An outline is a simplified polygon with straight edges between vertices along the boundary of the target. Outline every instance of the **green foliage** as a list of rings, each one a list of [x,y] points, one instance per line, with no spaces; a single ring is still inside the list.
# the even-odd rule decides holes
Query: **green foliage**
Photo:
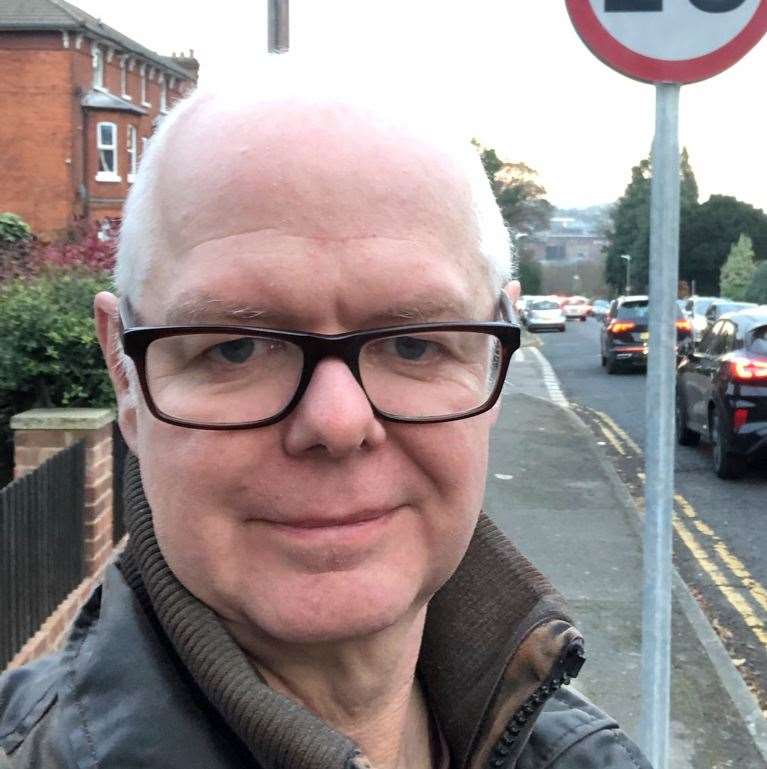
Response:
[[[696,293],[703,295],[720,295],[720,273],[733,243],[737,241],[741,233],[751,237],[756,260],[767,258],[767,215],[761,210],[730,196],[712,195],[707,201],[696,208],[687,223],[683,218],[680,236],[680,277],[688,281],[696,280]]]
[[[608,236],[609,242],[606,252],[605,279],[614,293],[626,292],[626,261],[620,257],[624,254],[631,256],[630,273],[631,291],[640,292],[646,287],[649,267],[649,217],[651,174],[649,158],[645,158],[636,166],[632,168],[631,179],[623,195],[618,201],[612,213],[612,225]]]
[[[528,294],[537,295],[541,293],[542,277],[542,269],[540,263],[531,258],[527,258],[523,255],[520,261],[519,270],[519,278],[521,285],[521,290],[522,294]]]
[[[761,261],[756,268],[754,272],[749,286],[745,294],[745,301],[748,301],[767,305],[767,261]]]
[[[39,276],[9,280],[0,289],[0,402],[16,412],[32,407],[71,406],[107,406],[113,404],[113,394],[96,338],[91,308],[94,296],[97,292],[111,287],[111,279],[104,273],[50,271]]]
[[[523,163],[511,163],[502,161],[494,149],[484,148],[475,140],[471,141],[480,154],[480,158],[491,185],[504,220],[509,228],[516,233],[530,233],[547,228],[554,208],[545,198],[546,191],[537,181],[537,172]]]
[[[720,283],[722,294],[736,301],[743,301],[752,279],[755,270],[753,246],[751,239],[742,233],[737,242],[732,245],[725,263],[721,269],[720,276]]]
[[[18,216],[9,212],[5,212],[0,215],[0,243],[5,244],[12,244],[21,241],[32,239],[32,233],[29,225]]]

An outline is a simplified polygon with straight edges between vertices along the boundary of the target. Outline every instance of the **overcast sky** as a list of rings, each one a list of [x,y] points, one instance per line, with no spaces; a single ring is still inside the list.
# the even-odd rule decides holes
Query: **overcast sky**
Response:
[[[472,134],[507,160],[524,162],[536,169],[552,203],[562,207],[608,203],[621,195],[629,179],[631,167],[649,152],[654,124],[655,88],[620,76],[598,61],[585,47],[573,29],[562,0],[290,0],[291,55],[344,63],[364,82],[396,82],[395,73],[417,72],[420,79],[430,81],[437,96],[459,102]],[[767,39],[763,39],[743,60],[715,79],[682,88],[680,142],[688,147],[703,199],[715,193],[732,195],[767,210]],[[257,86],[259,63],[266,54],[266,0],[219,0],[214,3],[192,3],[179,0],[74,0],[75,4],[162,55],[193,48],[201,66],[201,81],[216,79],[236,66],[244,88]]]

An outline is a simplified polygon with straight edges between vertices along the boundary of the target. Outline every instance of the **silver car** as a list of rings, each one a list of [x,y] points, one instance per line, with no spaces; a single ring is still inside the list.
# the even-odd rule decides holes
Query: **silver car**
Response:
[[[533,331],[544,329],[554,329],[564,332],[566,329],[566,321],[565,316],[559,303],[551,299],[539,299],[529,304],[526,311],[527,317],[526,323],[528,330]]]

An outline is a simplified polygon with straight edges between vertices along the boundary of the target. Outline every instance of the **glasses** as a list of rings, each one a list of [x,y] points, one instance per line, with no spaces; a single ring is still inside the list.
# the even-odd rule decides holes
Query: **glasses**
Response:
[[[461,321],[407,325],[329,335],[241,326],[202,325],[138,327],[127,299],[120,302],[121,337],[124,352],[134,362],[147,406],[156,419],[179,426],[215,430],[247,429],[274,424],[288,415],[299,403],[319,362],[328,357],[345,361],[377,416],[388,421],[422,423],[451,421],[475,416],[491,409],[499,397],[511,357],[520,344],[520,328],[510,320],[514,315],[505,293],[500,300],[502,321],[473,323]]]

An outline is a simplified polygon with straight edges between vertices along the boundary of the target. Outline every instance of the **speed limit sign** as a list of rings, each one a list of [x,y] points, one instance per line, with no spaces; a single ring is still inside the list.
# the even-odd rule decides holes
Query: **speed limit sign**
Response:
[[[594,54],[608,65],[627,76],[651,83],[691,83],[716,75],[736,62],[754,46],[767,30],[767,0],[566,0],[568,11],[578,33]]]

